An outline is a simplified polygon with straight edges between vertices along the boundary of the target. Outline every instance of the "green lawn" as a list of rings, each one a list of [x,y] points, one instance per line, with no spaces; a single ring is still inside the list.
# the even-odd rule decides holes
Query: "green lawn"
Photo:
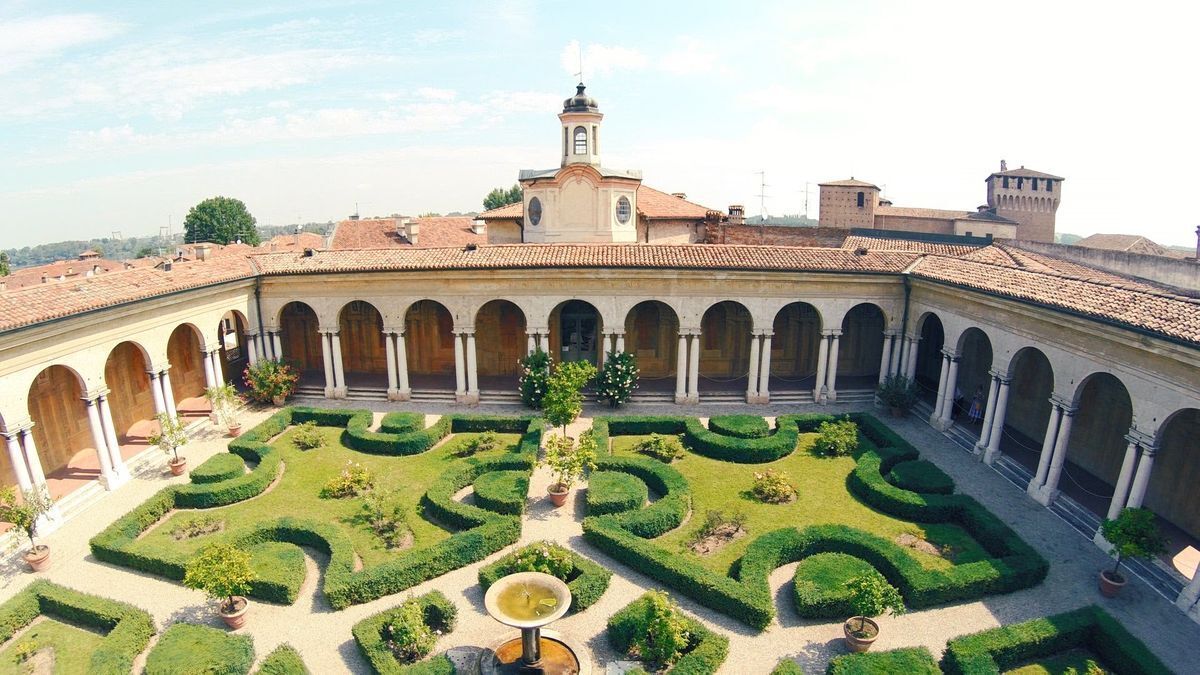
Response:
[[[987,559],[988,555],[969,534],[957,526],[945,524],[915,524],[882,514],[861,503],[846,490],[846,479],[856,465],[852,457],[824,458],[814,456],[809,450],[817,434],[802,434],[795,452],[779,460],[764,464],[740,464],[712,459],[688,452],[685,457],[671,464],[690,481],[693,497],[693,515],[684,525],[656,540],[666,548],[694,558],[702,565],[724,575],[755,538],[777,528],[829,524],[849,525],[894,540],[899,534],[910,533],[940,546],[948,545],[954,548],[953,561],[931,554],[913,550],[914,557],[929,568],[947,568],[954,564]],[[704,521],[706,511],[714,509],[730,513],[740,511],[746,514],[748,535],[730,542],[712,554],[701,557],[688,551],[686,542]],[[798,499],[789,504],[765,504],[750,495],[755,473],[769,469],[786,471],[799,491]],[[630,435],[611,437],[611,449],[614,454],[635,455],[630,448],[649,436]]]
[[[172,514],[131,547],[134,552],[165,546],[191,553],[209,543],[253,528],[256,524],[283,516],[305,517],[336,524],[350,539],[364,566],[371,567],[401,553],[387,549],[363,519],[362,498],[326,499],[319,496],[322,487],[351,461],[361,464],[374,474],[376,489],[395,490],[414,535],[412,549],[424,548],[449,537],[451,533],[421,516],[418,509],[421,496],[451,464],[467,461],[453,455],[479,433],[463,433],[450,435],[435,448],[422,454],[402,457],[371,455],[345,448],[339,441],[343,427],[317,427],[326,440],[325,447],[304,451],[296,449],[291,441],[297,427],[291,427],[271,443],[281,455],[285,466],[282,480],[267,492],[246,501],[215,509],[181,510]],[[170,535],[174,525],[207,515],[224,521],[224,531],[177,541]],[[519,434],[497,434],[501,448],[476,456],[487,457],[511,451],[520,440]],[[256,546],[256,556],[264,565],[277,558],[263,554],[264,550]],[[266,548],[286,547],[286,544],[267,544]]]
[[[1005,672],[1010,675],[1066,675],[1071,672],[1077,675],[1087,675],[1093,671],[1089,671],[1089,667],[1100,668],[1098,672],[1107,673],[1112,672],[1092,653],[1084,649],[1072,649]]]
[[[37,649],[48,647],[54,652],[54,674],[59,675],[87,675],[93,654],[103,640],[103,636],[95,632],[47,617],[37,623],[0,653],[0,675],[26,675],[30,662],[19,663],[15,657],[22,645],[35,644]]]

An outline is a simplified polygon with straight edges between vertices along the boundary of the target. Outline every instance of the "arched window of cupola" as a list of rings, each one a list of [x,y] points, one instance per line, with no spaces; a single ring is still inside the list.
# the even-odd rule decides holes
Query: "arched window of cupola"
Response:
[[[579,155],[587,154],[587,132],[584,126],[577,126],[574,131],[574,154]]]

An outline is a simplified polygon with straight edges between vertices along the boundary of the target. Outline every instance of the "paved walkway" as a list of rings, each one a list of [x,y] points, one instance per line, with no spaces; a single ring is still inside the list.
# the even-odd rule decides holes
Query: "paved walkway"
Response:
[[[1200,659],[1200,628],[1142,583],[1133,580],[1117,600],[1103,600],[1096,591],[1096,574],[1109,560],[1102,552],[1049,512],[916,418],[888,422],[956,480],[960,491],[976,497],[1041,551],[1052,563],[1048,579],[1035,589],[881,619],[882,631],[875,650],[923,644],[939,655],[947,639],[962,634],[1097,603],[1108,609],[1176,671],[1189,672]],[[404,598],[436,588],[445,593],[460,609],[459,627],[437,645],[464,667],[474,662],[480,648],[509,633],[485,614],[477,578],[478,569],[504,553],[422,584],[407,592],[333,613],[317,592],[325,561],[321,554],[307,550],[309,574],[295,606],[254,602],[244,633],[252,636],[260,659],[284,641],[297,647],[313,673],[368,672],[349,631],[362,618],[396,605]],[[42,576],[67,586],[126,601],[150,611],[160,627],[179,620],[222,626],[204,595],[168,581],[97,562],[88,554],[87,541],[98,531],[166,485],[185,481],[164,471],[137,479],[100,500],[47,538],[55,558],[51,569]],[[605,619],[646,590],[662,586],[600,553],[582,539],[583,492],[576,489],[566,507],[554,510],[543,497],[550,474],[541,468],[533,476],[521,544],[542,539],[557,540],[615,572],[609,591],[587,612],[557,621],[553,627],[591,648],[594,673],[616,658],[604,635]],[[840,622],[817,623],[796,618],[787,599],[779,603],[779,619],[761,634],[679,596],[680,605],[711,628],[730,638],[730,655],[721,673],[768,673],[783,657],[797,660],[807,672],[823,672],[829,658],[842,652]],[[11,559],[0,567],[0,600],[8,599],[36,577]],[[212,429],[204,431],[185,450],[192,467],[225,448],[226,440]],[[731,412],[729,406],[712,407],[638,406],[632,414],[706,415]],[[854,406],[745,406],[744,411],[768,416],[805,411],[849,412]],[[773,573],[770,581],[778,597],[789,596],[793,564]],[[513,407],[481,407],[471,412],[513,414]],[[267,411],[246,414],[247,429],[264,419]],[[405,407],[438,415],[446,407],[409,405]],[[590,417],[573,424],[572,436],[590,426]],[[609,408],[589,407],[584,414],[610,414]],[[380,411],[393,409],[381,403],[373,407]],[[339,407],[365,407],[357,402]]]

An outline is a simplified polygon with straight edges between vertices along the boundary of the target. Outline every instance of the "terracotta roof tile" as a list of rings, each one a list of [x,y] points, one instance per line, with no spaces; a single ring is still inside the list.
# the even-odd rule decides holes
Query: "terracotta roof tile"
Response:
[[[847,237],[843,242],[841,248],[850,249],[864,248],[877,251],[903,251],[956,256],[966,255],[980,249],[981,245],[941,243],[891,238],[879,238],[853,235]]]
[[[398,233],[399,218],[390,218],[346,220],[338,224],[332,244],[334,250],[355,249],[413,247],[408,241]],[[418,225],[417,247],[461,246],[471,243],[486,243],[486,234],[475,234],[471,229],[473,217],[427,217],[411,219]]]
[[[705,218],[708,212],[714,210],[641,184],[636,192],[637,212],[647,219],[669,219],[700,220]],[[479,217],[486,220],[513,219],[518,220],[523,217],[523,203],[515,203],[484,212]]]
[[[850,179],[838,180],[819,183],[819,186],[855,187],[864,187],[879,190],[877,186],[871,183],[852,178]]]
[[[918,218],[931,218],[951,220],[968,217],[971,212],[956,210],[951,210],[911,207],[878,206],[875,210],[875,216],[884,216]]]

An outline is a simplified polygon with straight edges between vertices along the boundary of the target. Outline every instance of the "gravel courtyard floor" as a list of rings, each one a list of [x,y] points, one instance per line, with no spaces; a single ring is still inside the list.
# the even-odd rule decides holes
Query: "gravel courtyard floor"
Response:
[[[1033,589],[881,619],[882,633],[873,650],[924,644],[938,657],[950,637],[1096,603],[1109,610],[1177,672],[1191,672],[1200,660],[1200,627],[1143,583],[1133,579],[1117,600],[1102,599],[1096,588],[1097,573],[1110,559],[1065,523],[916,417],[887,422],[955,480],[959,491],[977,498],[1052,562],[1047,581]],[[438,650],[449,650],[462,672],[472,673],[481,646],[489,645],[510,632],[485,614],[477,578],[478,569],[504,553],[421,584],[407,592],[334,613],[317,593],[325,561],[322,554],[306,549],[309,573],[295,606],[253,603],[248,625],[239,632],[253,637],[259,660],[283,642],[296,647],[313,673],[370,672],[349,631],[360,619],[394,606],[411,594],[440,589],[459,607],[459,628],[438,643]],[[87,550],[90,537],[166,485],[188,480],[171,476],[164,470],[137,479],[96,501],[87,510],[44,539],[53,547],[53,567],[40,576],[76,589],[128,602],[151,612],[160,627],[180,621],[223,626],[204,596],[172,582],[94,561]],[[615,572],[608,592],[586,612],[557,621],[550,627],[591,648],[592,673],[601,673],[621,657],[609,648],[604,632],[606,619],[646,590],[662,586],[596,550],[582,539],[583,491],[577,488],[567,506],[554,510],[544,497],[550,474],[539,468],[533,476],[521,544],[544,539],[559,542]],[[796,618],[788,599],[794,564],[777,569],[770,580],[780,604],[778,621],[761,634],[677,595],[681,607],[730,640],[730,653],[721,673],[767,673],[782,659],[796,659],[806,672],[823,672],[830,657],[843,653],[840,622],[820,623]],[[638,406],[627,413],[707,416],[739,411],[769,416],[800,412],[849,412],[862,406]],[[0,569],[0,601],[7,600],[35,578],[17,557],[9,555]],[[206,425],[185,450],[191,467],[225,449],[226,439]],[[453,411],[516,414],[522,410],[511,406],[446,407],[406,404],[404,408],[434,415]],[[614,414],[607,408],[589,406],[571,429],[574,436],[591,425],[590,416]],[[305,403],[327,407],[375,408],[379,413],[395,407],[317,400]],[[260,422],[271,411],[254,411],[244,416],[247,429]],[[145,654],[134,667],[140,672]]]

